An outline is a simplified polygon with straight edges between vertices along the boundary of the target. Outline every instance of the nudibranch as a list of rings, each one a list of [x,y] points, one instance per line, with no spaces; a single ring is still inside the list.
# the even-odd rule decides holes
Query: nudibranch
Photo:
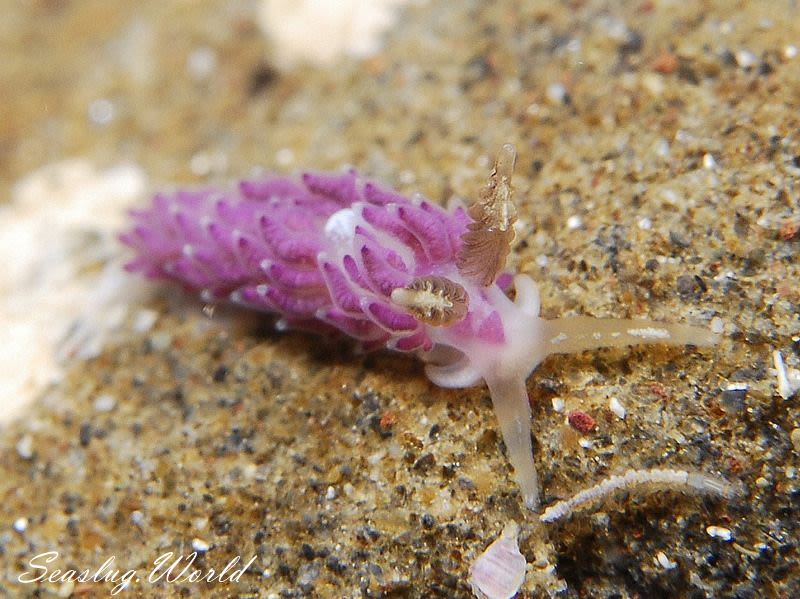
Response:
[[[527,376],[549,355],[605,347],[652,343],[705,346],[715,343],[716,336],[704,328],[642,320],[599,319],[581,316],[542,320],[537,284],[525,273],[514,276],[504,270],[513,242],[516,216],[511,179],[517,154],[508,143],[500,151],[494,168],[477,201],[468,209],[456,200],[446,209],[417,195],[410,198],[360,177],[353,169],[340,174],[306,173],[298,180],[273,176],[241,182],[236,190],[200,189],[157,195],[150,209],[132,212],[135,224],[121,239],[137,253],[126,268],[153,278],[175,280],[208,302],[227,301],[277,315],[280,329],[316,327],[320,331],[338,330],[358,340],[366,349],[385,348],[418,354],[426,363],[425,371],[432,382],[448,389],[487,383],[511,465],[526,505],[535,510],[539,503],[539,484],[532,453],[530,408],[526,385]],[[506,295],[513,281],[514,299]]]

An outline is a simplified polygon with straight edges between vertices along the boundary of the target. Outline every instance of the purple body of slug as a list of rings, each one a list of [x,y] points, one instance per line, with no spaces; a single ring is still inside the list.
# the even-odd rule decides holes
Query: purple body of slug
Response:
[[[448,211],[421,198],[410,199],[362,179],[352,169],[342,174],[305,173],[299,181],[275,177],[241,182],[237,191],[203,189],[156,195],[152,208],[134,212],[135,226],[121,239],[139,254],[126,268],[156,278],[176,280],[208,301],[229,300],[248,307],[281,315],[280,325],[306,327],[314,320],[323,322],[361,341],[367,349],[386,345],[400,351],[429,350],[433,344],[425,324],[391,301],[391,292],[425,276],[458,276],[454,264],[470,219],[461,205]],[[503,339],[502,325],[492,310],[473,301],[476,308],[455,326],[468,336],[484,336],[489,342]],[[507,274],[499,280],[506,285],[511,279]]]

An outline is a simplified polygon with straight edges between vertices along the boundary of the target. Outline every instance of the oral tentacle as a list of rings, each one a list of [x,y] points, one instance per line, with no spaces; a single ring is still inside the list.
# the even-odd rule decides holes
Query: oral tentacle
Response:
[[[514,469],[514,476],[519,486],[526,506],[532,510],[537,510],[540,503],[539,483],[538,474],[533,459],[531,436],[531,411],[524,377],[505,376],[498,374],[488,374],[485,378],[506,447],[509,461]]]
[[[606,347],[621,347],[644,344],[656,344],[710,346],[718,342],[719,336],[704,328],[685,325],[635,319],[605,319],[586,316],[574,316],[543,321],[544,345],[547,355],[561,353],[574,353]]]

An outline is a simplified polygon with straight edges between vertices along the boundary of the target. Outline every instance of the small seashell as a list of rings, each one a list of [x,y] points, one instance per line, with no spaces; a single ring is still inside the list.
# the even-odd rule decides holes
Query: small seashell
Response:
[[[518,544],[519,526],[513,521],[506,525],[500,537],[493,542],[473,563],[470,570],[470,584],[475,595],[481,599],[510,599],[515,596],[524,582],[527,563],[524,556],[519,551]]]

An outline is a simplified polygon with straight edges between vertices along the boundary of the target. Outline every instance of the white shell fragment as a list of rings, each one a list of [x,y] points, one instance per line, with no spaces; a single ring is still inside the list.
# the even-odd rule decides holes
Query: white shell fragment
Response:
[[[676,562],[671,560],[663,551],[659,551],[656,556],[654,561],[663,568],[667,570],[671,570],[677,567],[678,565]]]
[[[567,227],[571,230],[580,229],[583,225],[581,217],[577,215],[571,215],[567,220]]]
[[[800,389],[800,371],[793,369],[787,369],[780,351],[775,350],[773,353],[773,360],[777,378],[778,393],[785,401],[794,396]]]
[[[519,551],[518,544],[519,526],[513,521],[506,525],[499,538],[494,541],[473,563],[470,569],[470,584],[475,595],[481,599],[510,599],[515,596],[524,582],[527,563],[525,558]]]
[[[28,519],[24,517],[20,517],[14,521],[13,525],[13,529],[17,532],[21,534],[27,530],[28,524]]]
[[[100,394],[93,402],[93,406],[94,410],[98,412],[105,413],[112,411],[116,406],[117,402],[115,397],[109,394]]]
[[[714,525],[709,525],[706,529],[707,534],[712,537],[720,539],[724,541],[730,541],[734,538],[731,530],[727,528]]]
[[[713,317],[710,323],[710,328],[713,334],[723,334],[725,325],[723,320],[718,317]]]
[[[20,439],[16,445],[16,450],[18,455],[23,459],[28,460],[33,457],[33,439],[31,435],[27,434]]]
[[[626,409],[622,403],[615,397],[611,397],[609,404],[609,409],[619,418],[624,420],[626,416]]]
[[[727,391],[734,391],[745,392],[749,390],[749,383],[729,383],[726,388]]]

